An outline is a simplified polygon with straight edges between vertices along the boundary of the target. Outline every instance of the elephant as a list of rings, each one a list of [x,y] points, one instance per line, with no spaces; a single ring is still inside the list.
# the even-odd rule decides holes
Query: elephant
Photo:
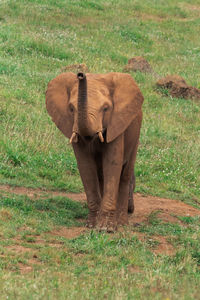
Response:
[[[87,225],[90,228],[96,228],[100,231],[113,232],[117,230],[118,226],[128,224],[128,211],[132,213],[134,209],[133,196],[133,192],[135,185],[134,167],[139,140],[142,118],[142,105],[144,98],[139,88],[132,77],[128,74],[115,72],[111,72],[106,74],[96,74],[79,72],[78,74],[67,72],[59,75],[49,82],[46,93],[46,108],[53,121],[61,132],[69,139],[74,151],[79,171],[86,195],[89,212],[88,216]]]

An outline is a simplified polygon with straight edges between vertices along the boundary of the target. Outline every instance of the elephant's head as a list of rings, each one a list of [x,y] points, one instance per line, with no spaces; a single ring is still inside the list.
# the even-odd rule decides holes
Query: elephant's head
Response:
[[[106,141],[110,142],[125,131],[128,126],[141,110],[141,106],[143,101],[143,97],[138,87],[130,75],[121,73],[109,73],[104,75],[96,74],[89,74],[79,73],[76,75],[73,73],[64,73],[59,75],[49,83],[46,93],[46,102],[47,110],[56,125],[71,142],[77,142],[79,137],[82,137],[85,141],[89,141],[98,136],[102,143],[104,141],[103,133],[106,133]]]

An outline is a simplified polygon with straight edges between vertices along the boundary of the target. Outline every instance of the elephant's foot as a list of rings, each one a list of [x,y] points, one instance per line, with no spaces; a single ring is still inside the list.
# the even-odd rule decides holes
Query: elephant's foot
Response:
[[[90,211],[88,217],[86,225],[86,227],[90,228],[94,228],[95,227],[97,223],[97,219],[98,211]]]
[[[134,201],[133,197],[132,197],[128,199],[128,213],[132,214],[134,211]]]
[[[105,231],[111,233],[116,231],[117,229],[116,213],[115,211],[105,212],[102,211],[99,213],[97,225],[97,229],[100,231]]]
[[[128,225],[128,213],[126,212],[120,211],[122,212],[119,212],[117,220],[118,225],[125,226],[123,225]]]

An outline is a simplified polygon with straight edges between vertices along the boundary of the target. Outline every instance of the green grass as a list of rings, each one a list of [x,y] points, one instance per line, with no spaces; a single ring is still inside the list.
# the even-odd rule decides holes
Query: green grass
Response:
[[[13,195],[3,192],[0,204],[0,286],[2,299],[106,299],[166,299],[198,299],[198,292],[200,281],[200,254],[199,250],[200,236],[200,217],[180,217],[181,223],[177,224],[166,223],[157,217],[157,213],[150,215],[148,223],[141,223],[138,227],[128,226],[124,231],[113,234],[98,233],[90,230],[76,238],[66,239],[61,233],[56,236],[54,232],[66,227],[82,225],[87,213],[85,206],[79,203],[60,197],[50,197],[46,196],[39,199],[30,199],[26,196]],[[173,255],[159,254],[155,252],[164,237],[174,250]]]
[[[9,0],[0,2],[0,183],[21,186],[78,192],[83,190],[72,149],[67,140],[56,128],[50,119],[45,108],[45,90],[49,81],[60,73],[62,67],[77,63],[85,63],[91,72],[104,73],[112,71],[121,72],[128,59],[134,56],[145,56],[157,75],[161,77],[170,74],[178,74],[184,77],[188,84],[200,88],[199,29],[200,2],[196,0],[159,1],[117,0],[47,0]],[[181,224],[163,223],[156,212],[149,216],[148,223],[111,235],[88,231],[77,238],[67,239],[60,235],[52,235],[55,230],[76,226],[82,226],[88,212],[85,206],[63,197],[39,196],[37,200],[25,196],[2,192],[0,200],[0,287],[2,299],[185,299],[198,299],[200,282],[199,218],[180,217]],[[162,196],[181,200],[200,208],[200,107],[198,102],[181,99],[174,99],[157,91],[155,85],[156,75],[137,73],[130,74],[135,78],[145,97],[143,108],[144,116],[136,167],[137,191],[142,193]],[[174,255],[158,254],[154,251],[159,245],[158,236],[164,237],[175,249]],[[138,239],[140,235],[144,236],[143,240]],[[20,253],[20,246],[24,249]]]
[[[183,76],[189,84],[199,87],[198,75],[200,67],[198,33],[199,20],[197,12],[199,8],[195,1],[171,1],[159,2],[122,1],[60,1],[8,1],[1,3],[0,17],[1,27],[0,69],[1,133],[1,158],[0,183],[76,191],[80,191],[82,188],[73,152],[66,139],[54,126],[47,114],[44,101],[44,94],[48,81],[60,73],[62,67],[71,64],[84,62],[92,72],[122,71],[129,58],[138,55],[144,56],[152,66],[155,72],[161,76],[177,73]],[[132,73],[145,96],[143,126],[141,134],[141,143],[138,154],[136,170],[137,180],[137,191],[145,193],[180,199],[192,203],[199,202],[200,181],[199,172],[200,150],[199,126],[200,110],[198,103],[182,99],[174,99],[162,96],[155,90],[155,75]]]

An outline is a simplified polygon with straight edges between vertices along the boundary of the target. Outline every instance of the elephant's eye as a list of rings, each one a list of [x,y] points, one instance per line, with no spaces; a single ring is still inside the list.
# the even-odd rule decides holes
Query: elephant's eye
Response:
[[[106,106],[103,108],[103,112],[106,112],[108,110],[108,106]]]

